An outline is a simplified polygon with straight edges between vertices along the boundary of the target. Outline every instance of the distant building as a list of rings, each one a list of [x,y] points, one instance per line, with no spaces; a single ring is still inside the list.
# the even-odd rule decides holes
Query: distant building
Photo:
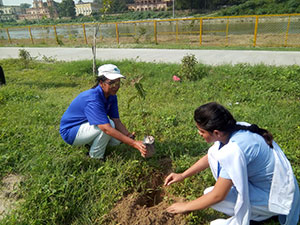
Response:
[[[2,0],[0,0],[0,19],[3,20],[18,19],[18,16],[25,12],[26,11],[19,6],[5,6],[2,4]]]
[[[23,12],[25,11],[19,6],[0,6],[0,11],[1,9],[2,13],[7,15],[9,14],[13,14],[17,15],[22,13]]]
[[[166,11],[168,8],[172,6],[172,0],[134,0],[135,3],[131,4],[128,5],[128,9],[131,11]]]
[[[26,20],[24,19],[30,20],[48,18],[56,18],[58,17],[58,13],[55,5],[53,0],[47,0],[44,4],[43,0],[33,0],[33,4],[32,8],[30,8],[26,9],[26,13],[18,16],[20,20]]]
[[[77,4],[75,5],[76,15],[77,16],[81,15],[88,16],[92,15],[92,13],[99,13],[100,9],[100,8],[99,4],[90,2],[89,3],[85,3],[81,1],[83,0],[79,0]]]

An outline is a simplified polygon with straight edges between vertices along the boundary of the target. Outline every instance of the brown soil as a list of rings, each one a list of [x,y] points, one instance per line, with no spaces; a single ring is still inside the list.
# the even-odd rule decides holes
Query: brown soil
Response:
[[[119,202],[117,204],[105,218],[104,220],[104,224],[136,225],[181,225],[186,224],[185,215],[179,214],[169,214],[165,209],[170,206],[171,202],[180,202],[184,199],[176,198],[167,193],[163,186],[164,177],[170,172],[171,168],[171,159],[164,159],[160,161],[160,162],[163,169],[162,173],[158,172],[153,174],[150,181],[146,192],[142,193],[134,193],[127,196]]]
[[[2,219],[14,209],[19,201],[20,201],[20,196],[18,192],[18,187],[23,178],[21,176],[13,174],[8,175],[2,179],[2,184],[0,188],[0,220]]]
[[[185,216],[180,214],[169,214],[165,209],[170,205],[167,201],[162,201],[158,204],[149,196],[145,195],[141,195],[137,193],[129,195],[116,205],[116,206],[107,216],[105,220],[104,224],[111,224],[134,225],[181,225],[186,224],[185,220]],[[159,202],[161,200],[155,199]]]

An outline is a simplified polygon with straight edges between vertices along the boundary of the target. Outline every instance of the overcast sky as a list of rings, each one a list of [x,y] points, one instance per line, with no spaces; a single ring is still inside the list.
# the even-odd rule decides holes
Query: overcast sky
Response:
[[[3,1],[3,5],[7,5],[5,6],[12,5],[19,5],[23,3],[27,3],[31,5],[32,5],[33,1],[34,0],[1,0]],[[83,0],[83,2],[92,2],[92,0]],[[61,0],[55,0],[55,2],[61,2]],[[75,3],[79,2],[77,1],[79,0],[75,0]],[[46,2],[46,0],[43,0],[43,2]]]

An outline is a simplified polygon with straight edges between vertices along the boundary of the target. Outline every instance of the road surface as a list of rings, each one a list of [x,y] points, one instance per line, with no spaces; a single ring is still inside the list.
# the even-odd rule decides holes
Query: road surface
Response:
[[[109,48],[98,48],[96,54],[97,60],[117,60],[132,59],[138,61],[148,62],[180,63],[184,56],[194,54],[199,63],[211,65],[231,64],[232,65],[240,63],[247,63],[251,65],[260,64],[280,66],[295,65],[300,65],[300,51],[264,51],[256,50],[258,51],[246,50],[189,50],[183,49],[179,50],[169,49],[131,49]],[[9,58],[18,58],[19,52],[20,49],[24,49],[29,52],[32,57],[35,57],[42,60],[43,56],[61,61],[88,60],[92,60],[92,52],[91,48],[33,48],[11,47],[0,47],[0,59]]]

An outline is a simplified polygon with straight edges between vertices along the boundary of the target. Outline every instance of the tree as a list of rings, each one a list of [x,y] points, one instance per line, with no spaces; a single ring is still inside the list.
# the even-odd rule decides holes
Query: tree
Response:
[[[204,4],[204,0],[176,0],[175,3],[176,9],[182,10],[187,9],[189,9],[191,11],[194,9],[198,9],[202,8],[202,1]]]
[[[104,1],[100,0],[93,0],[93,2],[99,4],[101,6],[102,6],[102,2]]]
[[[29,8],[32,6],[30,4],[26,3],[21,3],[20,6],[20,8],[25,9]]]
[[[247,0],[175,0],[175,6],[177,10],[181,10],[188,9],[191,11],[196,10],[210,9],[213,10],[218,9],[222,6],[227,5],[236,5],[241,4],[245,2],[247,2]],[[275,0],[278,1],[286,1],[284,0]]]
[[[112,3],[110,11],[113,13],[117,13],[126,11],[127,9],[126,1],[124,0],[116,0],[112,1]]]
[[[134,2],[134,0],[110,0],[109,2],[109,6],[107,10],[107,13],[115,13],[127,11],[127,4],[135,3]],[[105,0],[93,0],[93,2],[98,4],[101,7],[99,8],[104,8],[108,5],[107,2],[109,1]]]
[[[103,0],[102,3],[100,11],[101,12],[103,17],[105,17],[106,14],[110,11],[112,3],[112,0]]]
[[[75,4],[73,0],[62,0],[62,1],[59,5],[59,16],[62,17],[71,17],[72,19],[75,18],[76,15]]]

